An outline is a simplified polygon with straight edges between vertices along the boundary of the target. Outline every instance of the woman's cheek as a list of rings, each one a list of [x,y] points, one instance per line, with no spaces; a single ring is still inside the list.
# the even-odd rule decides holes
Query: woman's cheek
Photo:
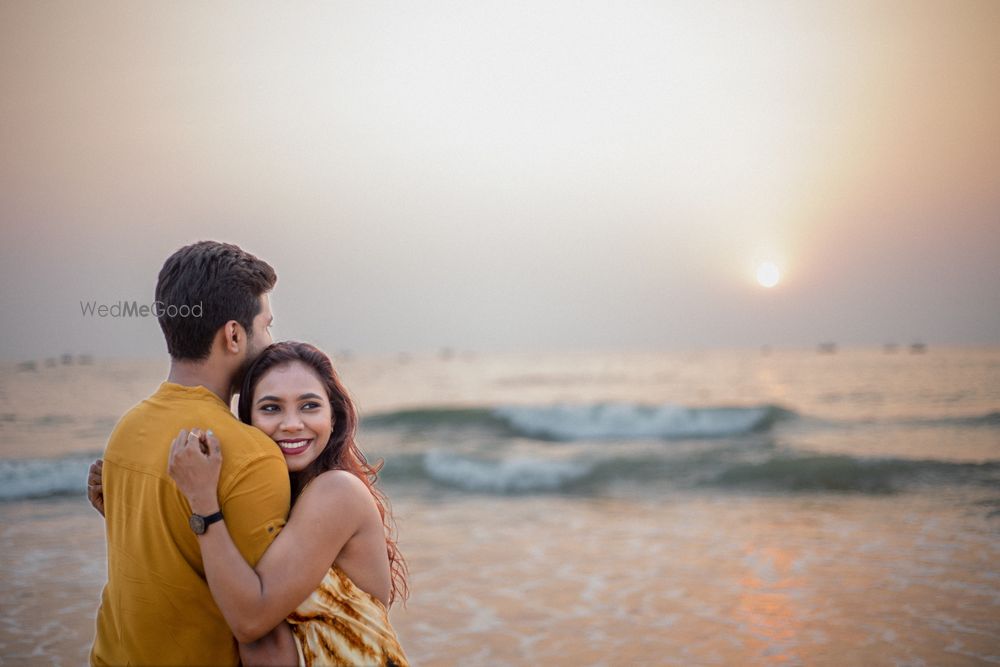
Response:
[[[269,436],[273,435],[276,429],[277,421],[273,415],[259,415],[254,421],[253,425],[255,426]]]

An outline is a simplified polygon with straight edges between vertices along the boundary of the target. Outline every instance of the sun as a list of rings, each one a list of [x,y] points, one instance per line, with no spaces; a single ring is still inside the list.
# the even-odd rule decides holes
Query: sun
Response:
[[[771,288],[778,284],[780,277],[780,271],[775,263],[770,261],[759,264],[756,273],[757,282],[762,286],[766,288]]]

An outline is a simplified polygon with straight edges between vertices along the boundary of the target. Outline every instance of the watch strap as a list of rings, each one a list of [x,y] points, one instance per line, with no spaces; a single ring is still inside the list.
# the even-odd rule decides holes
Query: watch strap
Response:
[[[217,511],[217,512],[207,516],[202,517],[204,524],[206,528],[213,523],[214,523],[223,519],[223,515],[221,510]]]

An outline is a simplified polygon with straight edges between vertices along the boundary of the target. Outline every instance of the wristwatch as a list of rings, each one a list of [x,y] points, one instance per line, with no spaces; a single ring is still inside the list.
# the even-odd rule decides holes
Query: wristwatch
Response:
[[[196,535],[201,535],[205,533],[209,525],[223,519],[223,515],[221,510],[213,514],[206,516],[196,514],[192,514],[189,520],[189,524],[191,528]]]

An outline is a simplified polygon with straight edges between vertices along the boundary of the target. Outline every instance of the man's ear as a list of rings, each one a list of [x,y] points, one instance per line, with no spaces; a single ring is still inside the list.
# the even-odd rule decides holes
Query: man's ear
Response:
[[[224,328],[224,336],[223,340],[226,349],[235,354],[239,353],[243,337],[243,330],[241,325],[235,320],[230,320],[225,323]]]

